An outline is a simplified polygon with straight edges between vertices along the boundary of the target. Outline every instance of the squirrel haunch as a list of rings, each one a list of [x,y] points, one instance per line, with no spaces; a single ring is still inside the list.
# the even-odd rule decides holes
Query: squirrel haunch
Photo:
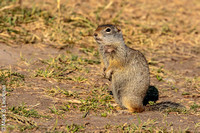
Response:
[[[141,112],[144,110],[143,101],[147,91],[150,84],[149,68],[146,60],[143,54],[140,52],[136,50],[132,49],[125,45],[123,37],[121,30],[117,27],[113,25],[109,24],[105,24],[107,25],[101,25],[96,29],[94,33],[94,37],[96,41],[99,45],[99,50],[104,66],[105,74],[106,78],[110,79],[111,81],[112,90],[115,101],[118,103],[121,108],[125,108],[129,110],[131,112]]]

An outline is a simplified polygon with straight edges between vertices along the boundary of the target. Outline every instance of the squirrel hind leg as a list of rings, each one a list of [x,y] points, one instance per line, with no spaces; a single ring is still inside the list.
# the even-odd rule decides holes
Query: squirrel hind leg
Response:
[[[131,112],[136,113],[134,112],[139,113],[144,111],[144,107],[132,107],[128,108],[128,111]]]
[[[125,106],[129,112],[133,112],[134,114],[134,112],[139,113],[144,111],[145,109],[141,101],[141,104],[139,101],[138,103],[138,98],[135,98],[135,101],[134,99],[130,99],[126,97],[124,97],[123,99],[122,97],[122,102],[123,106]]]

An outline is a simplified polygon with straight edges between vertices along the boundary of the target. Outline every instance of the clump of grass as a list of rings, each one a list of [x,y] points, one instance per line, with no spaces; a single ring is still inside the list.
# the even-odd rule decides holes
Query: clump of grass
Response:
[[[52,8],[56,8],[54,3],[52,6],[51,10],[43,9],[38,6],[27,7],[22,4],[20,5],[13,1],[2,1],[0,4],[0,12],[1,10],[0,19],[0,30],[2,34],[0,34],[0,38],[3,43],[10,45],[33,44],[48,44],[53,47],[60,48],[68,47],[72,47],[85,37],[85,35],[91,34],[94,27],[96,27],[95,23],[86,17],[82,15],[75,12],[71,12],[69,8],[67,8],[59,3],[58,10],[52,10]],[[82,29],[77,27],[84,27],[87,29],[82,31]],[[78,29],[77,31],[73,29]],[[64,10],[68,10],[67,12]],[[35,3],[30,3],[33,4]],[[64,12],[66,13],[61,13]]]
[[[101,117],[107,117],[107,112],[103,112],[105,113],[101,113]]]
[[[63,114],[65,112],[62,110],[57,109],[54,105],[53,105],[52,109],[50,106],[49,108],[51,112],[52,113],[58,115]]]
[[[81,76],[76,77],[72,78],[73,81],[81,83],[82,82],[87,81],[87,79]]]
[[[182,95],[190,95],[190,93],[188,92],[183,92]]]
[[[156,129],[154,125],[157,123],[156,120],[153,120],[149,119],[145,121],[146,122],[141,121],[140,117],[138,115],[138,124],[132,123],[134,124],[129,124],[125,123],[124,125],[117,126],[116,128],[124,132],[151,132],[156,131]]]
[[[200,89],[199,91],[200,85],[200,77],[196,77],[190,78],[186,77],[185,80],[185,86],[188,88],[192,88],[196,89],[197,92],[200,93]]]
[[[151,70],[152,73],[158,81],[162,81],[164,76],[166,75],[166,73],[164,69],[163,70],[163,66],[162,66],[159,68],[152,66],[149,67],[153,70]]]
[[[67,132],[71,132],[72,133],[84,131],[85,127],[86,126],[76,124],[68,125],[67,123],[66,128]]]
[[[146,33],[153,34],[157,32],[159,30],[157,28],[153,27],[144,26],[141,30],[142,33]]]
[[[61,106],[60,105],[59,109],[65,111],[69,111],[71,107],[69,104],[66,104]]]
[[[34,125],[21,125],[18,127],[21,132],[28,130],[33,130],[31,129],[38,128]]]
[[[167,35],[171,33],[172,31],[168,25],[166,24],[162,26],[161,35]]]
[[[32,109],[26,109],[28,108],[24,105],[20,105],[22,106],[16,106],[10,107],[7,109],[15,114],[22,116],[27,117],[39,118],[43,116],[39,114],[36,110]]]
[[[13,8],[6,10],[1,11],[0,18],[0,28],[2,33],[0,37],[2,39],[1,43],[2,42],[9,45],[18,44],[36,43],[36,41],[41,41],[41,38],[30,30],[29,27],[24,26],[24,24],[28,25],[35,22],[40,18],[44,20],[48,18],[52,18],[48,16],[50,16],[51,15],[46,12],[46,13],[40,9],[35,7],[31,8],[27,8],[27,7],[22,8],[19,6],[13,6]]]
[[[72,91],[61,88],[57,86],[58,87],[54,87],[47,90],[47,91],[49,94],[50,95],[54,96],[62,94],[63,95],[67,97],[79,98],[79,96],[77,92],[76,91],[72,92]]]
[[[78,56],[72,55],[69,57],[64,55],[60,55],[54,58],[51,58],[47,60],[43,60],[41,61],[44,65],[44,67],[37,70],[36,69],[35,76],[37,77],[52,78],[56,79],[73,80],[79,82],[86,81],[86,79],[85,78],[81,76],[75,77],[71,77],[69,76],[70,74],[75,72],[78,71],[86,70],[85,65],[88,64],[98,64],[101,62],[94,60],[90,60],[83,58],[79,58]]]
[[[107,93],[107,88],[96,88],[90,92],[90,95],[85,98],[80,100],[81,102],[81,104],[77,104],[73,103],[73,106],[71,106],[76,108],[78,105],[79,110],[81,111],[88,112],[90,110],[96,112],[103,111],[109,112],[110,112],[115,108],[111,105],[111,101],[113,101],[112,96]],[[101,115],[105,117],[108,115],[106,114],[105,113],[105,112],[104,113],[104,114],[103,114]]]
[[[152,119],[147,119],[146,121],[142,121],[138,115],[138,121],[136,125],[136,123],[130,124],[124,123],[126,124],[120,125],[115,127],[117,131],[122,132],[148,132],[152,133],[153,132],[168,132],[170,131],[166,128],[169,127],[169,124],[167,123],[166,122],[167,126],[163,126],[157,127],[156,125],[158,122],[156,120]],[[176,131],[183,132],[187,132],[188,128],[185,129],[179,128],[179,130],[174,130],[174,128],[171,128],[171,132],[172,131],[178,132]]]
[[[0,69],[0,84],[3,84],[7,86],[7,91],[12,91],[11,87],[12,88],[13,87],[17,87],[22,84],[23,84],[23,83],[25,79],[24,75],[16,72],[14,72],[10,69]]]
[[[52,78],[61,79],[70,79],[72,78],[68,77],[69,74],[77,70],[77,69],[81,69],[75,61],[77,60],[76,58],[72,56],[71,59],[67,58],[66,56],[62,55],[63,56],[59,56],[55,58],[51,58],[48,60],[42,60],[42,63],[45,64],[45,67],[41,68],[37,70],[35,76],[38,77]]]
[[[196,103],[194,103],[194,104],[190,106],[190,109],[191,111],[200,112],[200,105],[199,105]]]
[[[66,111],[77,110],[77,109],[81,111],[81,112],[85,112],[83,117],[84,119],[87,115],[89,111],[96,112],[102,112],[100,113],[102,117],[107,117],[108,114],[111,113],[114,108],[111,104],[111,103],[113,100],[112,96],[108,94],[107,90],[106,86],[105,88],[96,88],[90,92],[89,91],[89,96],[85,97],[79,96],[78,97],[76,92],[66,95],[74,98],[73,100],[69,100],[68,103],[64,104],[65,105],[59,106],[56,110],[55,106],[52,108],[48,108],[50,109],[52,113],[56,114],[62,114],[66,112]]]
[[[38,119],[42,117],[49,118],[49,116],[44,116],[39,114],[36,110],[32,109],[27,109],[27,107],[23,104],[19,106],[13,106],[8,108],[7,117],[11,119],[9,120],[13,120],[19,124],[17,125],[12,125],[14,126],[10,125],[7,129],[9,131],[11,131],[15,129],[19,129],[20,131],[31,130],[37,128],[38,128],[37,123],[31,118],[38,118]]]

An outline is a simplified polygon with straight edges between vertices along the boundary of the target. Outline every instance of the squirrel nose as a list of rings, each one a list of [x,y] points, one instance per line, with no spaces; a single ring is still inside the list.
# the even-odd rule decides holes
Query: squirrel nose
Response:
[[[94,33],[94,36],[97,37],[99,35],[96,33]]]

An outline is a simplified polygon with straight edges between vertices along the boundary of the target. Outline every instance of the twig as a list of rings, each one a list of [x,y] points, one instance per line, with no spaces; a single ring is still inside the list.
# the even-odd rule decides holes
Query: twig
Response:
[[[15,8],[20,6],[20,4],[16,4],[18,5],[12,5],[6,6],[0,9],[0,11],[7,10],[8,9]]]

